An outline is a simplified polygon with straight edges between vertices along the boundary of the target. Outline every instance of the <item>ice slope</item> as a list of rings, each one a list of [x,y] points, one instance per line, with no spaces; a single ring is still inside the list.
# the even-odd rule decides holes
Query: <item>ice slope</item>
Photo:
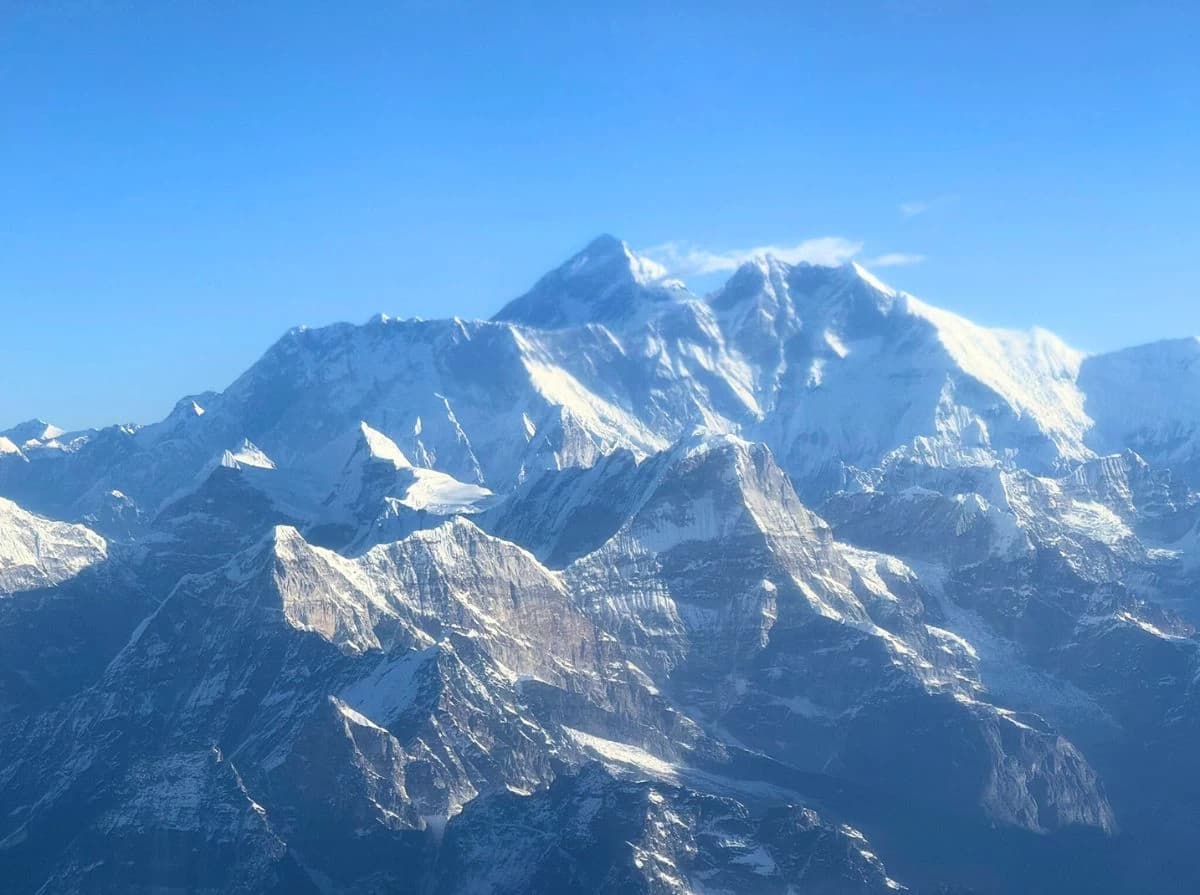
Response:
[[[1130,448],[1154,465],[1174,470],[1194,488],[1200,481],[1200,338],[1187,338],[1155,343],[1088,357],[1083,363],[1079,379],[1080,386],[1086,395],[1086,410],[1096,422],[1088,437],[1097,450],[1106,453]]]
[[[1045,331],[1021,333],[985,328],[887,287],[855,263],[838,268],[787,264],[768,257],[745,265],[710,299],[728,343],[756,367],[756,398],[766,415],[746,431],[771,445],[805,492],[842,486],[847,466],[870,470],[894,452],[919,452],[936,465],[974,465],[1012,458],[1039,471],[1091,456],[1082,439],[1089,423],[1075,379],[1082,356]]]
[[[103,561],[108,553],[106,540],[82,525],[57,522],[29,513],[11,501],[0,498],[0,598],[33,589],[51,587],[75,576],[87,568]]]

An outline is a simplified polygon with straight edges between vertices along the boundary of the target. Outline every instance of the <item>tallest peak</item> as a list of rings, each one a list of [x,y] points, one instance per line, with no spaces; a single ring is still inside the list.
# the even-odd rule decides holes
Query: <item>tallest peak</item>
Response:
[[[631,318],[642,305],[671,299],[679,294],[678,283],[666,282],[667,270],[658,263],[636,253],[623,241],[604,233],[594,239],[564,263],[541,278],[529,292],[506,305],[493,319],[514,322],[545,329],[555,329],[592,323],[613,324]]]
[[[603,233],[594,238],[586,247],[583,251],[586,253],[605,253],[614,254],[629,250],[627,244],[622,240],[608,233]]]
[[[587,276],[597,272],[618,279],[631,279],[643,286],[667,277],[667,270],[655,261],[635,253],[627,243],[609,234],[602,234],[594,239],[581,251],[568,260],[560,269],[573,277]]]

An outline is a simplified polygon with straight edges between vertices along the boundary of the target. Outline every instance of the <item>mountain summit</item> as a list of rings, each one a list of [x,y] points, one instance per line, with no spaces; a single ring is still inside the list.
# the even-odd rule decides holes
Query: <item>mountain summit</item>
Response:
[[[508,303],[493,319],[546,329],[554,329],[591,323],[618,324],[634,316],[642,305],[667,301],[687,292],[682,283],[667,279],[667,271],[661,265],[632,251],[626,243],[610,235],[601,235],[562,265],[541,278],[530,291]]]
[[[39,442],[50,441],[66,433],[58,427],[39,419],[32,419],[0,432],[0,436],[8,439],[19,446],[31,441]]]

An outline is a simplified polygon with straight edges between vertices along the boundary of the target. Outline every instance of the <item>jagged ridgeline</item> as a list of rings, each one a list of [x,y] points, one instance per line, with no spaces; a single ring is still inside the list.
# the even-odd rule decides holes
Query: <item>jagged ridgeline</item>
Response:
[[[1200,890],[1193,845],[1200,833],[1200,659],[1193,625],[1200,616],[1200,341],[1183,340],[1088,357],[1048,333],[989,330],[882,284],[861,268],[751,261],[704,299],[614,238],[602,236],[488,321],[379,319],[289,332],[224,392],[185,397],[162,423],[71,433],[36,420],[0,434],[0,881],[10,893],[884,893],[1190,893]]]

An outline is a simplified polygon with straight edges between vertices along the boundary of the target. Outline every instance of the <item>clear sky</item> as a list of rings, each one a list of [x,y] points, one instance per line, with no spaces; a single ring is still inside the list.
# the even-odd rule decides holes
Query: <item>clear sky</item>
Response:
[[[1048,327],[1087,351],[1200,332],[1200,3],[910,1],[864,3],[439,3],[180,0],[0,0],[0,428],[36,414],[66,427],[158,419],[182,394],[223,387],[291,325],[366,320],[371,314],[487,316],[597,234],[608,231],[691,270],[719,266],[738,250],[803,243],[889,265],[875,270],[888,282],[988,324]]]

